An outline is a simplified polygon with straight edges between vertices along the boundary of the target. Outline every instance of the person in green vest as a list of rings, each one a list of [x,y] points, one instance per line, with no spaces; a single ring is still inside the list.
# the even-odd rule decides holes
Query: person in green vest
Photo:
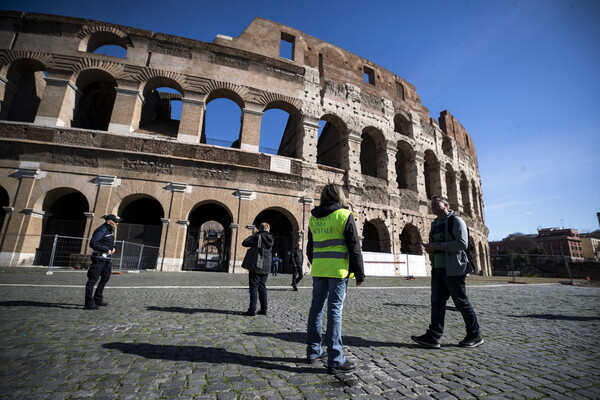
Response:
[[[307,328],[307,362],[312,364],[321,359],[327,358],[327,369],[330,374],[352,371],[356,368],[355,364],[346,359],[343,351],[342,334],[342,311],[347,289],[348,279],[355,276],[357,286],[361,285],[365,279],[362,255],[359,237],[353,215],[346,207],[345,197],[341,187],[334,184],[328,184],[323,188],[319,205],[311,211],[307,247],[307,256],[312,266],[311,272],[313,284],[312,301],[309,313]],[[325,301],[327,301],[327,324],[325,337],[322,336],[322,320]],[[323,349],[323,344],[327,346],[327,353]]]

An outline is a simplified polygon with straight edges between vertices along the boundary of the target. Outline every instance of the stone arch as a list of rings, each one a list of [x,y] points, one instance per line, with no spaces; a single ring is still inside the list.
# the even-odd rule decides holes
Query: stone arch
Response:
[[[11,121],[34,122],[37,112],[46,84],[45,78],[46,72],[46,66],[41,62],[37,60],[29,58],[21,58],[11,62],[7,72],[5,89],[0,112],[0,118]]]
[[[261,121],[260,144],[261,150],[268,143],[275,143],[279,142],[275,154],[288,157],[301,158],[301,149],[304,132],[302,121],[302,114],[296,105],[283,99],[276,99],[266,104],[263,110],[263,116]],[[279,126],[273,126],[269,113],[273,113],[276,109],[280,113],[274,117],[279,119]],[[287,116],[282,114],[287,112]]]
[[[362,231],[363,240],[362,241],[362,250],[369,252],[378,252],[391,253],[391,243],[389,233],[384,221],[380,219],[373,219],[375,220],[365,221]]]
[[[453,152],[452,143],[450,139],[446,136],[444,136],[442,142],[442,151],[447,157],[452,158],[453,158]]]
[[[195,205],[190,212],[188,218],[188,225],[185,248],[183,270],[217,271],[227,272],[231,256],[231,242],[232,234],[231,225],[233,218],[231,210],[220,202],[209,200]]]
[[[419,229],[414,225],[408,222],[403,228],[401,234],[399,235],[400,245],[400,252],[403,254],[423,255],[423,241]]]
[[[213,89],[206,97],[201,138],[200,143],[225,147],[240,148],[243,116],[243,112],[245,105],[245,101],[238,92],[228,87],[219,87]]]
[[[118,46],[126,50],[130,47],[133,47],[132,41],[126,33],[113,26],[95,24],[91,25],[84,25],[77,36],[80,40],[78,51],[89,52],[94,52],[100,47],[107,45],[113,45]]]
[[[417,191],[417,176],[418,174],[415,156],[416,156],[416,153],[412,146],[407,142],[402,140],[397,142],[397,149],[395,165],[396,169],[397,183],[399,189],[405,189]]]
[[[460,187],[462,202],[463,211],[468,215],[472,216],[472,212],[470,198],[469,182],[467,177],[464,171],[461,171],[460,177]]]
[[[184,95],[184,91],[180,83],[171,77],[161,76],[156,76],[147,80],[143,88],[142,93],[144,100],[139,124],[140,130],[162,134],[171,137],[177,136],[179,128],[179,120],[172,118],[173,102],[181,102]],[[181,108],[179,103],[179,110]]]
[[[451,164],[447,163],[445,169],[446,188],[447,192],[447,197],[449,201],[451,209],[457,209],[458,205],[458,197],[457,180],[456,173],[453,168]]]
[[[73,114],[73,121],[72,126],[77,128],[101,130],[108,130],[116,96],[117,81],[112,75],[105,71],[100,69],[84,69],[77,74],[76,79],[77,92]]]
[[[373,127],[365,127],[362,132],[361,151],[360,155],[361,169],[362,174],[371,176],[387,180],[386,156],[387,155],[385,137],[381,131]]]
[[[412,125],[409,118],[402,113],[396,113],[394,116],[394,131],[403,135],[410,137],[414,137]]]
[[[342,144],[345,139],[347,130],[346,124],[337,116],[333,114],[325,114],[320,119],[320,121],[325,121],[319,134],[317,146],[317,163],[320,164],[336,168],[342,168],[343,162],[343,149]]]
[[[427,199],[431,199],[432,196],[436,194],[441,193],[440,170],[440,164],[436,155],[432,150],[426,150],[424,156],[424,169],[425,187]]]
[[[69,265],[70,254],[80,254],[82,250],[82,244],[87,220],[85,213],[89,211],[88,199],[78,190],[68,187],[58,187],[47,192],[42,200],[42,209],[44,213],[44,217],[39,245],[36,251],[35,264],[40,265],[65,266]],[[52,251],[60,248],[60,252]]]
[[[289,264],[289,255],[294,246],[297,241],[296,233],[299,228],[296,218],[286,209],[279,207],[270,207],[257,214],[253,221],[253,225],[257,226],[264,221],[270,224],[270,232],[274,237],[275,241],[272,252],[274,254],[277,252],[282,261],[280,265],[280,271],[284,273],[291,273],[291,267]]]
[[[118,214],[121,219],[117,232],[117,239],[150,246],[157,247],[161,244],[161,239],[163,224],[163,220],[165,216],[164,210],[160,202],[150,195],[139,193],[124,197],[118,207]]]

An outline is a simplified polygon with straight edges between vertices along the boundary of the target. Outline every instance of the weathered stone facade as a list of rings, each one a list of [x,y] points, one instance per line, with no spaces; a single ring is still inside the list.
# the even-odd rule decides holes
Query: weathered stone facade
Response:
[[[432,216],[428,211],[428,198],[435,194],[447,195],[455,210],[466,219],[478,252],[478,270],[489,275],[487,229],[484,224],[482,194],[475,149],[469,133],[450,113],[444,111],[437,123],[422,104],[414,86],[378,65],[297,30],[257,17],[237,39],[218,35],[213,44],[95,21],[49,15],[2,12],[0,16],[0,200],[4,209],[1,255],[21,262],[32,257],[38,244],[27,235],[46,233],[53,215],[68,220],[70,213],[59,204],[79,204],[82,223],[81,235],[87,237],[106,213],[113,213],[142,226],[156,226],[155,242],[160,249],[158,270],[181,270],[191,242],[198,243],[198,229],[207,222],[217,221],[224,229],[226,270],[238,273],[244,252],[240,242],[249,233],[247,226],[266,220],[273,226],[283,254],[297,241],[303,243],[310,211],[324,183],[336,182],[344,186],[365,242],[363,249],[377,252],[422,254]],[[216,99],[230,99],[240,108],[241,121],[238,139],[226,145],[211,145],[205,130],[208,103]],[[276,155],[260,151],[262,116],[273,108],[290,114]],[[105,45],[115,45],[126,53],[122,58],[94,52]],[[182,106],[179,121],[173,120],[164,110],[180,100]],[[292,49],[287,57],[280,54],[284,44]]]

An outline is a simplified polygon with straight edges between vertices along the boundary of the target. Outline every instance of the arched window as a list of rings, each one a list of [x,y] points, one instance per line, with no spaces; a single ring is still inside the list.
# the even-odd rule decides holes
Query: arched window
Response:
[[[110,74],[104,71],[96,69],[88,69],[80,72],[76,82],[78,90],[76,98],[76,104],[73,116],[73,127],[107,131],[110,122],[116,96],[116,90],[117,82]]]
[[[275,154],[282,156],[299,158],[301,155],[300,145],[303,133],[300,123],[300,112],[288,103],[282,102],[273,102],[266,107],[261,120],[261,127],[259,151],[264,153]]]
[[[342,141],[346,133],[346,126],[339,117],[329,114],[322,117],[319,123],[319,131],[317,149],[317,163],[320,164],[336,168],[342,168]]]
[[[7,75],[7,82],[5,88],[4,98],[2,102],[2,109],[0,113],[0,118],[11,121],[34,122],[41,99],[46,83],[45,79],[46,73],[44,65],[38,61],[30,59],[20,59],[13,62],[9,68]]]
[[[425,182],[426,196],[429,200],[435,194],[441,193],[441,189],[439,179],[439,163],[436,156],[431,150],[425,151],[424,164],[424,174]]]
[[[457,185],[456,174],[453,168],[450,164],[446,164],[446,174],[445,172],[446,184],[447,195],[450,205],[450,209],[455,209],[458,205],[458,194]]]
[[[466,214],[471,215],[471,204],[469,186],[469,182],[464,172],[462,172],[461,175],[460,186],[462,201],[463,209]]]
[[[386,158],[385,140],[383,134],[378,130],[372,127],[368,127],[363,130],[362,135],[360,159],[361,165],[361,173],[367,175],[384,179],[387,177]]]
[[[397,147],[396,160],[395,164],[396,170],[397,181],[399,189],[405,189],[417,191],[417,166],[415,162],[415,153],[411,146],[406,141],[399,141]]]
[[[422,239],[418,228],[411,224],[406,224],[403,229],[399,237],[400,241],[400,252],[404,254],[423,255],[422,243]]]
[[[182,106],[183,90],[179,84],[170,78],[158,77],[149,80],[146,84],[143,91],[144,100],[139,127],[141,131],[160,134],[170,137],[174,137],[178,134]]]
[[[412,125],[408,119],[404,115],[400,114],[396,114],[394,117],[394,131],[401,134],[406,136],[413,137],[412,126]]]
[[[223,147],[240,148],[240,141],[242,126],[242,114],[243,104],[242,100],[235,92],[223,90],[212,92],[209,96],[208,95],[201,139],[201,143]]]
[[[100,29],[89,34],[82,38],[78,50],[87,52],[121,58],[126,58],[127,54],[127,49],[132,46],[132,42],[128,36],[121,32],[114,32],[100,28]],[[84,34],[81,32],[80,37]]]

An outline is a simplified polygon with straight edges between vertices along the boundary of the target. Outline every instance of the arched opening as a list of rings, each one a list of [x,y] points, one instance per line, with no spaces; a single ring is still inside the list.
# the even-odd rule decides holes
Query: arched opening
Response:
[[[423,244],[421,236],[419,231],[417,227],[411,224],[406,224],[401,233],[399,237],[400,243],[400,251],[402,254],[423,255]]]
[[[155,269],[157,261],[163,226],[162,221],[164,217],[164,211],[161,204],[153,198],[137,195],[133,195],[124,199],[119,208],[119,215],[121,219],[117,229],[117,240],[126,242],[120,253],[122,259],[137,258],[141,257],[141,269]]]
[[[408,118],[401,114],[396,114],[394,117],[394,131],[403,135],[407,136],[412,137],[412,125],[408,119]]]
[[[376,129],[371,127],[363,129],[362,135],[360,159],[361,165],[361,174],[386,179],[386,172],[385,159],[386,155],[385,146],[385,140],[382,133]]]
[[[78,128],[100,130],[108,130],[116,96],[116,90],[117,82],[111,75],[104,71],[95,69],[91,69],[80,72],[76,85],[78,89],[76,97],[76,103],[72,126]]]
[[[319,164],[337,168],[342,168],[342,142],[343,138],[346,133],[346,127],[342,120],[336,116],[328,114],[328,115],[323,116],[319,122],[319,128],[317,150],[317,163]]]
[[[127,54],[127,48],[112,44],[108,44],[106,45],[102,45],[92,52],[95,54],[104,55],[119,58],[126,58]]]
[[[399,141],[397,147],[396,160],[395,164],[396,170],[397,181],[399,189],[407,189],[415,191],[417,190],[417,172],[415,160],[415,153],[411,146],[407,142]]]
[[[128,46],[131,46],[131,41],[127,35],[120,36],[113,32],[105,31],[98,31],[92,33],[84,38],[80,44],[80,51],[111,56],[113,57],[126,58]]]
[[[156,77],[149,80],[146,84],[143,91],[144,100],[139,127],[141,131],[159,134],[169,137],[176,137],[178,133],[182,107],[183,90],[177,82],[169,78],[161,77]]]
[[[45,67],[41,62],[30,59],[21,59],[13,62],[9,68],[6,79],[4,98],[2,102],[2,110],[0,114],[1,119],[12,121],[30,122],[34,122],[37,112],[46,84],[45,78],[46,74]]]
[[[208,97],[207,102],[201,137],[201,143],[223,147],[236,148],[240,148],[242,125],[242,113],[243,105],[240,98],[236,93],[225,91],[215,91]]]
[[[453,168],[450,164],[446,164],[445,180],[446,182],[447,195],[450,205],[450,209],[457,209],[458,205],[458,194],[457,185],[456,174]]]
[[[232,218],[230,212],[222,205],[215,203],[205,203],[194,208],[188,219],[189,223],[186,240],[183,270],[227,272],[230,259],[231,249],[231,228]]]
[[[298,228],[296,223],[292,224],[289,218],[282,212],[274,209],[267,209],[259,213],[255,218],[252,225],[258,226],[260,223],[265,222],[269,223],[271,231],[275,241],[272,252],[274,255],[276,252],[281,260],[279,271],[283,273],[291,273],[291,266],[289,263],[289,256],[294,244],[294,230]]]
[[[40,244],[37,250],[35,264],[53,266],[69,266],[72,254],[80,254],[82,250],[82,244],[86,223],[85,212],[89,212],[89,205],[87,199],[82,193],[70,188],[57,188],[48,192],[44,198],[42,209],[45,213],[45,218],[43,222]]]
[[[6,218],[6,211],[4,207],[8,207],[9,205],[9,201],[10,201],[8,193],[5,188],[0,186],[0,228],[4,227],[4,222]],[[0,234],[1,234],[5,232],[0,232]]]
[[[442,147],[443,155],[444,153],[447,157],[451,158],[453,157],[452,144],[449,138],[448,137],[444,137],[442,143]]]
[[[464,172],[461,172],[461,174],[460,187],[463,206],[463,210],[466,214],[471,215],[472,215],[471,210],[470,192],[469,187],[469,182]]]
[[[431,199],[432,195],[441,193],[439,178],[439,163],[436,156],[431,150],[425,151],[424,164],[424,172],[426,195],[427,199]]]
[[[391,245],[388,232],[382,220],[376,219],[378,220],[366,221],[363,226],[362,237],[363,235],[362,250],[366,252],[384,252],[389,253]]]
[[[300,127],[300,115],[299,111],[289,104],[284,102],[275,102],[268,105],[265,110],[261,120],[260,145],[259,151],[264,153],[275,154],[287,157],[299,158],[298,145],[298,141],[301,137],[303,133]]]

